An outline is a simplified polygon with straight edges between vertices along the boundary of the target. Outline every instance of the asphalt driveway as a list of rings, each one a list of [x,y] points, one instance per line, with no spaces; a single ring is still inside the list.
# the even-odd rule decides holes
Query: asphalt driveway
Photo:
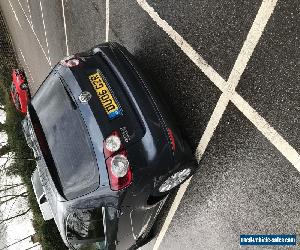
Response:
[[[222,1],[190,0],[186,1],[128,0],[0,0],[0,6],[7,22],[18,58],[26,72],[33,94],[55,64],[63,57],[89,48],[107,40],[122,43],[134,54],[141,67],[168,102],[181,129],[185,132],[199,162],[199,169],[193,178],[168,200],[155,228],[158,236],[142,249],[246,249],[254,249],[239,246],[239,234],[296,234],[300,238],[300,141],[300,29],[300,2],[296,0],[283,1],[269,0],[226,0]],[[275,249],[270,247],[259,247],[259,249]]]

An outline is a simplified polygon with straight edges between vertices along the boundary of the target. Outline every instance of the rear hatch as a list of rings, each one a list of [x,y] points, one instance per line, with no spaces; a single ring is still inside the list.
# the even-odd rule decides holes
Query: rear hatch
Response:
[[[119,131],[125,147],[141,140],[145,133],[145,130],[143,124],[139,118],[139,116],[134,104],[134,98],[129,98],[130,91],[128,91],[126,84],[120,83],[101,56],[86,57],[82,67],[76,67],[71,69],[83,93],[86,91],[93,95],[88,103],[102,132],[104,138],[108,137],[113,131]]]
[[[75,109],[68,93],[57,75],[53,75],[52,77],[48,77],[38,91],[29,106],[29,110],[36,136],[44,158],[53,180],[59,190],[66,199],[71,199],[88,193],[93,191],[99,187],[99,174],[96,157],[94,152],[89,133],[78,109]]]

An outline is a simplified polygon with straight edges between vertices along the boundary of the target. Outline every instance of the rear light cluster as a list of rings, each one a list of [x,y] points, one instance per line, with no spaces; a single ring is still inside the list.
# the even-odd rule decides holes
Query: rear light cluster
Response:
[[[104,153],[106,161],[106,164],[109,176],[111,189],[117,191],[122,189],[130,185],[132,181],[132,173],[129,162],[127,158],[127,152],[124,148],[121,142],[120,135],[118,132],[114,131],[109,137],[105,139],[104,144]]]
[[[78,66],[80,62],[79,59],[75,58],[73,54],[72,56],[67,57],[60,61],[60,64],[64,66],[69,68],[73,67]]]

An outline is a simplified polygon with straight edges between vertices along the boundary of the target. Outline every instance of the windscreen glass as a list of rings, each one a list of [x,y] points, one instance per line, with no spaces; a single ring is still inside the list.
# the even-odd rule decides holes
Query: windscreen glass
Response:
[[[40,123],[53,159],[56,170],[63,193],[67,199],[71,199],[83,195],[96,189],[99,185],[99,173],[96,160],[87,129],[79,111],[72,101],[72,97],[58,76],[54,75],[47,78],[47,79],[34,97],[32,103]]]

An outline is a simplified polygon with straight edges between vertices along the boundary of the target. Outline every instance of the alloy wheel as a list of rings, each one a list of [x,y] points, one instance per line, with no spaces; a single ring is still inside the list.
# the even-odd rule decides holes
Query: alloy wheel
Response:
[[[159,188],[159,192],[161,192],[162,193],[170,190],[177,186],[187,179],[191,172],[191,170],[192,169],[188,168],[177,172],[169,177],[170,178],[167,178]]]

